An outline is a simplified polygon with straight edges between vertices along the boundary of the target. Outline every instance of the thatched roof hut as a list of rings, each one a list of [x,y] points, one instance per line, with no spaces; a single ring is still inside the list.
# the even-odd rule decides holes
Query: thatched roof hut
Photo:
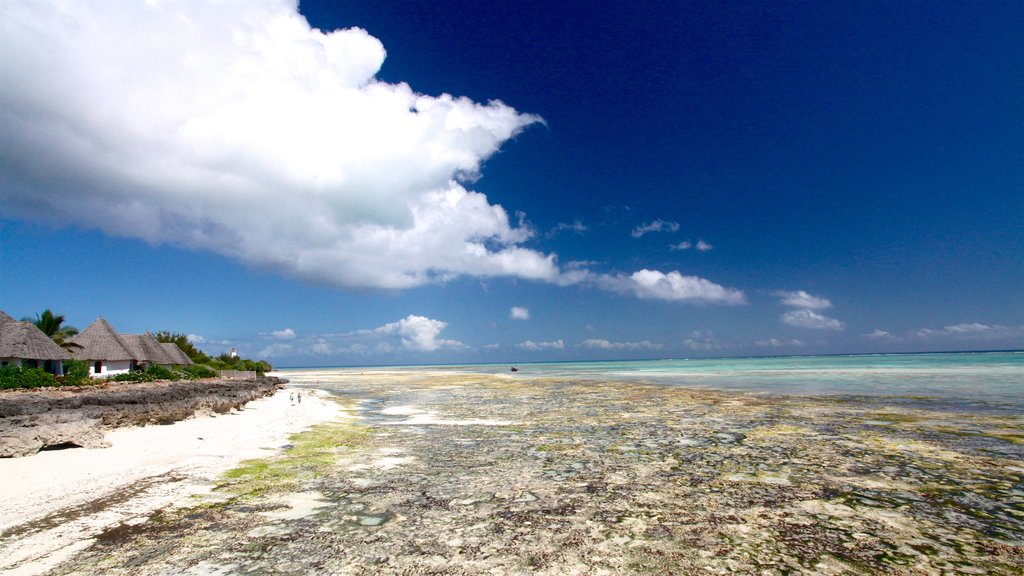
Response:
[[[60,361],[72,359],[72,355],[57,344],[31,322],[17,321],[0,310],[0,359],[7,361],[11,360]]]
[[[73,351],[75,358],[96,362],[119,363],[131,362],[127,365],[110,369],[134,369],[139,365],[187,365],[193,362],[174,344],[160,343],[152,333],[136,334],[120,334],[101,316],[82,332],[70,338],[70,341],[82,347]]]
[[[74,356],[79,359],[97,361],[137,361],[136,354],[125,340],[111,326],[106,320],[100,317],[82,332],[70,338],[68,341],[81,347],[74,350]]]

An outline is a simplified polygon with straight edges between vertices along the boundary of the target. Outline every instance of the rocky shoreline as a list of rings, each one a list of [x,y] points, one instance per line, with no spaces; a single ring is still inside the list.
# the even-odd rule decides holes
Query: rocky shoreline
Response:
[[[118,427],[173,423],[200,413],[226,413],[256,399],[271,395],[288,381],[274,377],[263,377],[253,380],[231,379],[207,379],[187,381],[133,383],[110,383],[93,386],[21,390],[6,390],[0,393],[0,457],[28,456],[47,448],[70,446],[95,448],[108,446],[104,438],[106,431]]]

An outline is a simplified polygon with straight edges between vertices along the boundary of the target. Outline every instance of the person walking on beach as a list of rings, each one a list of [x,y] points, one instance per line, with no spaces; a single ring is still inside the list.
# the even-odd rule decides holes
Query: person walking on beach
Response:
[[[302,398],[302,394],[300,390],[297,394],[297,401],[301,406]]]
[[[293,390],[291,393],[290,391],[289,400],[291,405],[295,405],[295,393]]]

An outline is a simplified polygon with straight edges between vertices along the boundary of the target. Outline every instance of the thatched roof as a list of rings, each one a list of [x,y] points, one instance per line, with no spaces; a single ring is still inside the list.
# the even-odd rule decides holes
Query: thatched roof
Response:
[[[152,334],[146,333],[141,335],[129,334],[125,334],[121,335],[122,340],[126,343],[135,356],[135,360],[141,363],[167,365],[176,364],[175,359],[170,357],[165,350]]]
[[[17,321],[0,311],[0,357],[27,360],[70,360],[73,356],[58,345],[30,322]]]
[[[70,338],[69,342],[79,345],[82,348],[75,348],[73,353],[76,358],[86,360],[116,361],[137,360],[136,355],[125,340],[114,330],[106,320],[100,317],[82,332]]]
[[[161,343],[161,345],[167,354],[174,360],[173,364],[180,365],[192,365],[193,361],[180,349],[178,345],[172,342]]]
[[[94,361],[117,361],[132,360],[141,364],[184,365],[193,363],[174,343],[161,343],[150,333],[138,335],[117,333],[106,320],[100,317],[82,332],[70,338],[69,341],[82,347],[72,351],[76,358]]]

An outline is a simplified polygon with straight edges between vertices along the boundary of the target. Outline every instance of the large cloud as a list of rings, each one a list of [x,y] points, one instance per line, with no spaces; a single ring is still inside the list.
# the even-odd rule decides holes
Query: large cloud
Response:
[[[521,113],[497,101],[482,105],[461,97],[417,95],[408,85],[384,83],[374,79],[386,56],[382,43],[359,28],[323,33],[310,27],[292,0],[248,0],[220,2],[14,2],[3,5],[0,112],[4,133],[0,159],[0,195],[5,213],[17,217],[44,216],[114,234],[205,249],[295,276],[343,286],[403,288],[462,274],[506,275],[552,281],[560,273],[552,256],[517,246],[532,234],[527,228],[510,224],[506,211],[463,187],[502,143],[541,118]]]
[[[567,285],[585,283],[646,298],[739,303],[743,293],[695,277],[644,270],[629,277],[596,274],[580,267],[559,268],[556,256],[522,246],[534,233],[527,224],[511,222],[505,209],[465,186],[479,175],[482,163],[518,132],[542,119],[495,101],[484,104],[448,95],[428,96],[375,78],[387,54],[378,40],[357,27],[325,33],[310,27],[293,0],[66,2],[5,2],[0,23],[0,126],[0,211],[10,218],[43,218],[124,236],[212,251],[257,267],[339,287],[402,289],[462,276],[510,276]],[[634,235],[679,229],[677,223],[658,220],[636,229]],[[576,222],[566,228],[581,232],[586,227]]]

